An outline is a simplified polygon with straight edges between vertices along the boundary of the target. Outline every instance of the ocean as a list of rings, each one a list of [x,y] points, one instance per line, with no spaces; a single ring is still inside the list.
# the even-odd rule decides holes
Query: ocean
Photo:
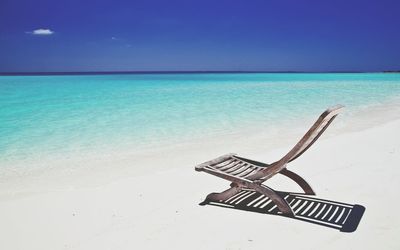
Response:
[[[309,117],[317,117],[325,108],[337,104],[346,105],[346,114],[353,114],[367,107],[381,104],[400,98],[400,74],[382,73],[193,73],[181,74],[135,74],[0,76],[0,165],[11,165],[15,162],[45,159],[49,156],[56,156],[60,159],[71,158],[95,152],[136,151],[177,143],[202,140],[227,134],[239,134],[245,130],[259,131],[286,124],[295,126],[296,121]]]

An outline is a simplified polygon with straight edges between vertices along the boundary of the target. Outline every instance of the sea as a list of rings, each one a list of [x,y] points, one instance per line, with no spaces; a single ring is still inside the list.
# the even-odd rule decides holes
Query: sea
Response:
[[[396,101],[400,104],[400,74],[392,73],[167,73],[154,73],[150,74],[112,74],[26,75],[0,76],[0,168],[13,166],[15,162],[45,161],[49,156],[61,160],[97,153],[116,152],[133,152],[185,142],[204,141],[209,138],[235,134],[240,135],[243,131],[264,132],[279,126],[296,126],[296,121],[316,117],[325,109],[336,104],[345,105],[347,115],[363,112],[369,108]]]

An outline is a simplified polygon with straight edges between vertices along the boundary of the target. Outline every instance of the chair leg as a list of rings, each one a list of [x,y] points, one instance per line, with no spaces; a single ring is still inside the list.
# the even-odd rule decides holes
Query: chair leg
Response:
[[[218,202],[223,201],[227,199],[240,192],[241,190],[240,186],[232,185],[230,186],[232,187],[220,193],[211,193],[206,197],[205,201],[200,204],[200,205],[204,205],[207,201],[211,201]]]
[[[315,195],[315,192],[307,182],[307,181],[297,174],[285,168],[279,172],[280,174],[284,175],[289,178],[296,182],[303,190],[307,195]]]
[[[292,209],[286,201],[285,199],[280,196],[273,190],[265,186],[255,184],[250,186],[256,191],[270,198],[277,206],[280,211],[284,214],[290,216],[295,216],[295,215]]]

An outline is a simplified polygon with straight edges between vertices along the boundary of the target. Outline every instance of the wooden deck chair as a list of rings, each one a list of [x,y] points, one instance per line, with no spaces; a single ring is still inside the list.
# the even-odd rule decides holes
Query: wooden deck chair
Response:
[[[211,201],[220,202],[226,200],[240,192],[243,189],[251,189],[266,196],[274,202],[282,213],[289,216],[294,216],[293,210],[286,201],[273,190],[262,183],[279,173],[293,180],[304,190],[305,194],[315,195],[315,193],[309,184],[300,176],[286,168],[287,164],[300,156],[317,140],[338,114],[343,107],[342,105],[338,105],[324,111],[319,118],[296,145],[284,156],[279,160],[271,164],[267,164],[237,156],[236,154],[228,154],[203,163],[195,167],[195,171],[202,171],[222,178],[232,182],[230,188],[220,193],[212,193],[207,196],[205,201]]]

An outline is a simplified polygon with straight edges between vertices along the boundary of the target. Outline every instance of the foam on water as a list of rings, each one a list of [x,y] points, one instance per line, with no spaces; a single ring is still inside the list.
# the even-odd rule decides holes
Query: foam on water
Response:
[[[10,165],[14,162],[49,156],[56,156],[62,159],[95,152],[138,151],[160,145],[170,145],[184,141],[194,141],[205,138],[230,134],[262,127],[267,130],[282,124],[286,124],[318,114],[327,107],[339,103],[346,105],[348,114],[352,114],[365,107],[377,105],[400,96],[400,74],[369,73],[365,74],[277,74],[258,73],[245,74],[158,74],[104,75],[36,76],[0,76],[0,161],[1,165]]]

